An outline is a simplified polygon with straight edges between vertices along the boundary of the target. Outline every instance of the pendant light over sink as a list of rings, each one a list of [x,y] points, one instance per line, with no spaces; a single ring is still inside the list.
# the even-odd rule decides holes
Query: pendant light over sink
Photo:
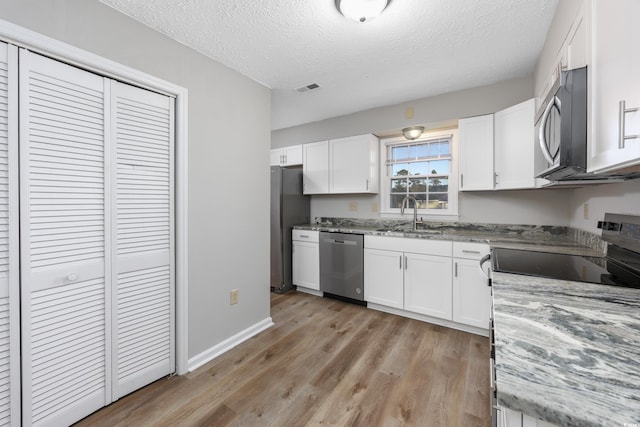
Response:
[[[335,0],[336,7],[342,15],[357,22],[364,23],[378,16],[386,8],[390,1],[391,0]]]

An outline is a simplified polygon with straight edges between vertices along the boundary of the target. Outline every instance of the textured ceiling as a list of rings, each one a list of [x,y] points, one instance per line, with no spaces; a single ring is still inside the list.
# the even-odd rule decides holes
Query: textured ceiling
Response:
[[[389,105],[531,74],[546,37],[558,0],[393,0],[380,17],[364,24],[348,21],[336,11],[333,0],[99,0],[114,8],[272,89],[272,129],[279,129],[382,106]],[[294,89],[311,83],[318,83],[321,89],[299,94]]]

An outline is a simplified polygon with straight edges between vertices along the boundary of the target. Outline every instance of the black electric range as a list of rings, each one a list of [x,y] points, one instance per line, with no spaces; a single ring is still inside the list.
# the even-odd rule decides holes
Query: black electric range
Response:
[[[601,258],[523,250],[496,248],[491,251],[492,271],[572,281],[640,288],[640,216],[612,214],[606,213],[604,221],[598,222],[598,228],[602,229],[602,239],[608,242],[607,256]]]

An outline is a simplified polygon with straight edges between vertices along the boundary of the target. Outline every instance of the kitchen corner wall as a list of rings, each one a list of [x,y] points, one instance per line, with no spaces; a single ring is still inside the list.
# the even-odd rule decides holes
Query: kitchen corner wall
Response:
[[[269,89],[106,6],[95,0],[0,0],[0,18],[181,86],[188,88],[188,185],[189,256],[188,263],[188,357],[192,358],[244,330],[269,317],[269,187],[270,93]],[[239,304],[229,306],[230,289],[239,289]],[[242,185],[228,178],[239,174],[238,163],[242,161]],[[237,134],[237,129],[243,129],[242,137]]]
[[[571,212],[570,226],[576,228],[582,229],[593,233],[600,234],[600,232],[597,228],[597,221],[602,220],[606,212],[623,214],[640,215],[640,179],[626,181],[628,182],[587,186],[574,190],[571,195],[571,202],[570,206]],[[585,213],[585,204],[587,205]]]
[[[389,136],[392,131],[411,125],[446,124],[456,123],[457,119],[496,112],[533,97],[533,78],[527,77],[421,99],[401,104],[378,108],[272,132],[272,148],[366,133]],[[570,218],[570,195],[572,190],[562,189],[542,189],[538,190],[481,192],[459,192],[459,221],[514,224],[555,225],[567,226]],[[312,196],[311,217],[379,218],[379,195],[343,195],[335,196]],[[404,115],[406,107],[414,107],[414,118],[408,121]]]

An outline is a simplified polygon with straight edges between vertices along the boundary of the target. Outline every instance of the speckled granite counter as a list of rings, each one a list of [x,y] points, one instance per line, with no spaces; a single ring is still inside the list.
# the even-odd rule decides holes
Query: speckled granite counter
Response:
[[[496,379],[498,404],[560,426],[620,426],[640,424],[640,363],[637,356],[640,345],[640,290],[609,286],[562,281],[499,273],[493,273],[494,328],[496,361]]]
[[[487,224],[481,224],[442,222],[426,222],[419,224],[417,231],[412,231],[412,223],[407,221],[362,219],[318,218],[314,224],[299,225],[293,227],[297,229],[336,232],[383,236],[488,243],[493,247],[497,247],[532,250],[590,256],[603,256],[605,249],[604,243],[595,235],[566,227],[521,225]]]

